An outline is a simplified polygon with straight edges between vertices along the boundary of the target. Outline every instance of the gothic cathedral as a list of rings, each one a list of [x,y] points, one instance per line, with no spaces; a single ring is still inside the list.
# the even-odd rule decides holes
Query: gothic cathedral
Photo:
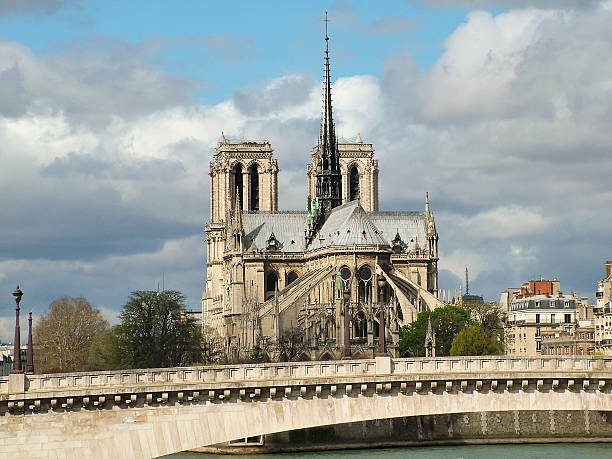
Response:
[[[333,121],[328,40],[326,36],[324,89],[321,129],[317,145],[312,149],[312,160],[307,169],[307,205],[305,211],[278,211],[278,164],[269,143],[247,142],[233,143],[222,135],[210,166],[210,222],[205,226],[207,251],[206,286],[202,297],[203,326],[212,328],[225,339],[228,354],[238,358],[247,356],[256,343],[276,343],[286,334],[299,332],[301,342],[299,359],[310,360],[369,357],[382,352],[396,353],[400,327],[415,320],[418,313],[438,307],[438,234],[426,194],[424,211],[378,211],[378,165],[372,144],[364,143],[359,135],[354,141],[337,140]]]

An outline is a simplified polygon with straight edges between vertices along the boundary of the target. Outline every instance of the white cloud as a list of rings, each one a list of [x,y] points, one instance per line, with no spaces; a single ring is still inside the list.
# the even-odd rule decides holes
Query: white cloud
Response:
[[[494,208],[477,214],[472,217],[462,219],[458,224],[462,226],[465,233],[469,233],[474,238],[481,238],[504,239],[529,236],[533,234],[541,234],[550,228],[552,222],[550,217],[544,214],[541,209],[533,208],[525,208],[519,205],[511,205]]]

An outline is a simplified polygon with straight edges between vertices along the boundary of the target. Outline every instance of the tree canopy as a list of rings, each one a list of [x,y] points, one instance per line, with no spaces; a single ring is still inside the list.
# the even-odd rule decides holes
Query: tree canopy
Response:
[[[189,317],[185,308],[184,297],[180,292],[171,290],[162,292],[150,291],[133,291],[119,316],[121,321],[117,331],[117,341],[124,365],[131,368],[150,368],[186,365],[203,362],[202,331],[193,318]]]
[[[454,339],[450,351],[450,356],[466,356],[489,355],[496,355],[501,353],[502,349],[499,343],[492,337],[483,330],[479,324],[473,324],[468,327],[460,331]]]
[[[496,342],[499,348],[503,350],[505,338],[505,330],[504,326],[506,317],[496,302],[486,302],[480,301],[467,303],[464,307],[470,314],[471,320],[481,325],[481,330],[484,332]]]
[[[425,356],[425,338],[429,319],[431,318],[433,330],[435,334],[436,342],[436,356],[449,356],[452,342],[456,335],[470,323],[470,319],[469,312],[458,306],[448,305],[431,311],[424,311],[419,314],[416,321],[408,325],[404,326],[400,329],[400,339],[398,344],[401,356]]]
[[[35,367],[36,372],[44,373],[61,372],[72,372],[84,370],[88,357],[88,351],[95,337],[108,329],[109,325],[99,310],[94,308],[84,297],[62,297],[52,302],[49,307],[49,312],[41,316],[37,321],[33,331]]]
[[[87,361],[85,367],[86,370],[112,370],[125,368],[127,366],[119,347],[119,332],[120,328],[116,325],[110,329],[106,330],[94,337],[89,349]]]

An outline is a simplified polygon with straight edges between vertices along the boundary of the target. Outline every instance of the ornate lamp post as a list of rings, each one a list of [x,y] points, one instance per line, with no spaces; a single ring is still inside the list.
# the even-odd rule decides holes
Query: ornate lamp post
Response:
[[[13,364],[11,374],[18,374],[23,373],[21,365],[20,344],[20,325],[19,321],[20,317],[20,302],[23,294],[18,285],[16,289],[12,294],[14,296],[16,304],[16,313],[15,332],[14,341]]]
[[[376,356],[387,356],[385,345],[385,334],[384,311],[384,304],[385,300],[384,289],[386,285],[386,280],[384,275],[379,275],[377,283],[379,288],[379,340],[378,351]]]
[[[343,292],[344,304],[344,358],[351,358],[350,337],[350,321],[349,314],[351,291],[347,284]]]

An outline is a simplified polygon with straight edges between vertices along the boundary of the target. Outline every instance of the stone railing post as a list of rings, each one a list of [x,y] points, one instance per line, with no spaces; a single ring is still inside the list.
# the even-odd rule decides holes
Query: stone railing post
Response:
[[[382,356],[375,356],[375,371],[377,375],[390,375],[393,371],[393,366],[391,357],[387,355]]]

